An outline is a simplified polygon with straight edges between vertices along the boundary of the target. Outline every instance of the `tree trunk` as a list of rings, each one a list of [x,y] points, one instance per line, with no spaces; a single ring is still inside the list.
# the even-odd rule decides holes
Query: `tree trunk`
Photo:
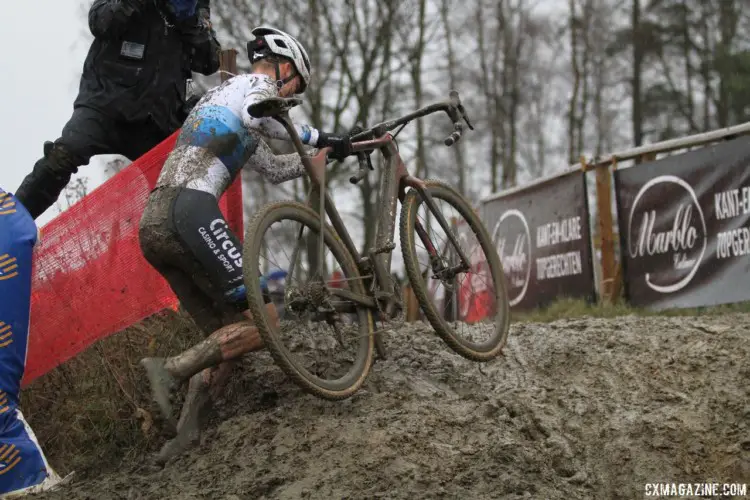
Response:
[[[731,126],[731,118],[730,114],[732,108],[730,82],[735,70],[731,64],[732,47],[737,30],[739,15],[735,8],[735,0],[721,0],[719,4],[719,34],[720,38],[715,57],[717,61],[715,65],[718,73],[719,83],[717,105],[717,123],[720,128]]]
[[[712,48],[710,42],[712,34],[709,24],[708,18],[710,14],[705,3],[702,7],[701,32],[704,42],[701,53],[701,77],[703,81],[703,90],[704,94],[703,105],[703,123],[704,131],[709,131],[712,126],[710,103],[713,97],[713,93],[711,83],[712,78],[710,66]]]
[[[637,147],[643,144],[643,121],[642,98],[642,72],[644,53],[644,49],[641,37],[641,21],[640,0],[632,0],[631,25],[633,56],[632,64],[633,64],[631,85],[632,89],[632,116],[633,138],[634,145]]]
[[[425,22],[426,0],[419,0],[418,29],[418,39],[412,57],[412,71],[411,73],[414,92],[415,105],[416,109],[421,108],[423,104],[422,71],[422,63],[424,51]],[[429,173],[426,159],[426,155],[424,135],[424,124],[423,120],[416,120],[417,149],[417,176],[429,177]]]
[[[584,153],[585,147],[585,132],[586,118],[588,114],[590,97],[590,76],[589,72],[592,58],[591,35],[593,18],[593,0],[586,0],[583,11],[580,27],[582,31],[581,35],[583,38],[583,49],[581,69],[582,89],[581,99],[577,116],[577,150],[574,152],[575,158]]]
[[[509,146],[503,172],[503,187],[507,189],[516,185],[517,179],[518,133],[518,116],[522,101],[521,88],[521,60],[526,34],[526,14],[520,6],[517,12],[519,19],[517,27],[511,30],[507,30],[509,36],[505,39],[505,44],[510,49],[505,51],[509,56],[504,62],[504,70],[510,74],[510,81],[511,93],[508,105],[508,118],[507,122]]]
[[[506,0],[502,0],[497,3],[496,16],[499,28],[496,44],[495,55],[492,66],[493,70],[493,93],[495,97],[495,105],[493,145],[493,157],[498,159],[502,166],[501,187],[505,187],[506,172],[510,165],[509,128],[509,110],[507,106],[507,97],[512,91],[510,87],[510,66],[506,64],[510,56],[511,46],[509,40],[512,40],[511,28],[505,14]]]
[[[693,66],[691,63],[691,54],[692,54],[690,37],[691,37],[689,21],[689,8],[687,4],[687,0],[682,0],[681,6],[682,14],[682,31],[681,35],[682,48],[686,85],[686,92],[687,110],[689,126],[689,132],[692,134],[700,132],[695,125],[695,107],[693,85]]]
[[[480,81],[488,106],[487,121],[488,121],[490,136],[490,189],[494,194],[498,189],[498,171],[500,161],[497,124],[500,118],[501,111],[499,97],[495,91],[495,84],[496,64],[490,69],[488,60],[484,24],[485,26],[484,12],[482,0],[478,0],[477,5],[476,16],[475,20],[478,32],[477,34],[480,69]],[[499,50],[495,50],[496,55]]]
[[[441,4],[440,13],[445,32],[449,79],[451,89],[457,89],[457,66],[453,44],[453,35],[448,14],[449,10],[449,0],[442,0]],[[454,159],[458,177],[458,189],[461,194],[466,194],[466,166],[462,148],[463,140],[453,146]]]
[[[569,0],[569,21],[571,52],[571,59],[573,78],[571,94],[568,105],[568,161],[571,165],[576,162],[576,146],[578,142],[576,138],[577,122],[577,114],[579,95],[581,83],[581,72],[579,64],[578,48],[579,42],[579,35],[578,22],[576,18],[576,5],[575,0]]]

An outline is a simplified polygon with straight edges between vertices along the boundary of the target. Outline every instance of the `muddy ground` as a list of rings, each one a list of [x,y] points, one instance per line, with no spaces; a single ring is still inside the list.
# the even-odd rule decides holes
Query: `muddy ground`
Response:
[[[305,395],[287,380],[265,352],[248,357],[241,380],[235,381],[198,449],[158,470],[142,456],[96,478],[77,482],[45,498],[293,499],[384,498],[402,499],[441,498],[539,498],[543,499],[642,498],[646,482],[750,482],[750,313],[715,317],[635,317],[563,320],[548,324],[513,324],[505,356],[481,367],[454,354],[422,324],[406,326],[395,336],[388,336],[391,359],[376,364],[364,391],[339,404]]]

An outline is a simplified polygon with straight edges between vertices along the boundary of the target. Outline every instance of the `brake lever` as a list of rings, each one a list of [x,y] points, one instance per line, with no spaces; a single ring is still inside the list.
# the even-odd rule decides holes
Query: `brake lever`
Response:
[[[464,107],[456,90],[451,90],[449,94],[450,98],[452,104],[464,120],[471,131],[475,129],[474,128],[469,120]],[[455,121],[460,121],[455,119],[454,124],[455,126]],[[460,131],[459,134],[460,137]]]
[[[368,153],[361,152],[357,154],[359,164],[359,168],[358,172],[350,177],[350,183],[355,184],[359,183],[363,179],[367,176],[368,172],[368,167],[369,165],[369,170],[373,170]]]
[[[474,128],[471,124],[466,113],[465,109],[462,104],[458,104],[458,110],[466,123],[470,130],[474,130]]]

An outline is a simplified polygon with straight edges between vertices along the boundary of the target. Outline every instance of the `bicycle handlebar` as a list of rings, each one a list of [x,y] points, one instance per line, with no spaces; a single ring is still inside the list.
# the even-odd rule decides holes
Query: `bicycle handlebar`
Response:
[[[452,121],[454,130],[444,141],[445,146],[451,146],[461,139],[463,131],[462,118],[471,130],[474,129],[461,102],[457,91],[451,90],[449,94],[449,100],[429,105],[396,119],[380,123],[366,130],[356,127],[360,130],[351,130],[357,135],[349,135],[352,143],[381,137],[398,126],[404,125],[414,120],[439,111],[444,111]],[[291,136],[300,155],[304,156],[302,145],[287,114],[288,110],[302,102],[299,98],[285,98],[278,97],[267,99],[249,106],[247,111],[251,116],[258,117],[272,116],[281,122]],[[359,172],[355,175],[350,177],[350,182],[356,184],[366,176],[368,171],[374,170],[370,157],[373,148],[353,153],[359,158]]]
[[[449,94],[449,100],[429,105],[396,119],[380,123],[364,131],[358,126],[350,132],[350,139],[355,143],[381,137],[391,130],[399,126],[404,125],[414,120],[436,112],[445,111],[453,123],[454,131],[444,140],[444,144],[449,147],[455,144],[461,138],[463,130],[461,119],[463,119],[471,130],[474,129],[461,102],[457,91],[452,90]],[[367,176],[368,171],[373,170],[370,155],[372,151],[365,150],[355,153],[359,161],[359,167],[358,172],[350,177],[350,183],[357,184]]]
[[[365,140],[381,136],[399,126],[404,125],[414,120],[436,112],[443,111],[447,114],[453,123],[454,128],[454,132],[443,141],[446,146],[451,146],[457,142],[461,138],[463,131],[461,119],[465,121],[470,130],[474,129],[469,120],[465,110],[461,102],[457,91],[451,90],[449,94],[449,100],[432,104],[419,109],[413,112],[399,118],[379,123],[351,137],[352,142],[356,142],[359,140]]]

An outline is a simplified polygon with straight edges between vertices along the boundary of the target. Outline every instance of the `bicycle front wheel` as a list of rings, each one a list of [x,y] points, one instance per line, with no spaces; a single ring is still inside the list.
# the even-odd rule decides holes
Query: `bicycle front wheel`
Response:
[[[295,202],[281,202],[264,206],[249,223],[244,246],[243,267],[250,310],[263,340],[277,365],[305,391],[321,398],[335,400],[348,398],[361,387],[369,373],[374,357],[373,320],[369,309],[353,302],[347,303],[332,292],[332,288],[343,288],[356,295],[366,295],[360,275],[351,255],[329,225],[323,227],[324,242],[322,259],[320,241],[321,225],[319,215],[305,205]],[[260,276],[271,276],[275,274],[285,275],[283,292],[276,291],[281,320],[278,324],[270,318],[261,290]]]
[[[439,181],[427,180],[425,185],[437,208],[445,218],[469,262],[471,268],[461,270],[460,255],[417,190],[410,189],[403,202],[400,221],[400,237],[406,271],[417,299],[425,315],[436,332],[450,348],[459,354],[474,361],[490,361],[500,353],[507,340],[510,318],[505,279],[499,255],[486,228],[468,202],[453,188]]]

